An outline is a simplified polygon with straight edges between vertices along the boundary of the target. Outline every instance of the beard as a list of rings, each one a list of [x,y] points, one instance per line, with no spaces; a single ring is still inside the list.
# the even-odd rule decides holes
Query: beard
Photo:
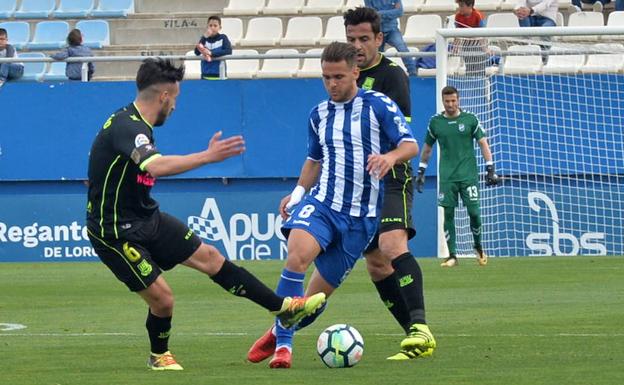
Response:
[[[162,126],[165,122],[169,114],[167,113],[165,109],[161,109],[163,110],[159,111],[158,115],[154,124],[155,127]]]

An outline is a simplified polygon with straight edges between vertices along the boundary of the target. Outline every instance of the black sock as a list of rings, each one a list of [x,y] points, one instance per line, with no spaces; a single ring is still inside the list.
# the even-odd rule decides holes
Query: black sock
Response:
[[[146,327],[147,329],[151,347],[151,352],[155,354],[162,354],[169,350],[168,347],[168,342],[170,333],[172,317],[165,317],[163,318],[153,315],[148,308],[148,314],[146,322]]]
[[[409,252],[401,255],[392,261],[392,265],[395,270],[395,274],[398,281],[400,291],[405,301],[410,317],[411,323],[419,323],[426,324],[425,313],[422,272],[419,265],[414,257]]]
[[[405,331],[407,333],[411,325],[410,315],[400,290],[395,272],[389,276],[381,280],[374,283],[381,299],[390,312]]]
[[[253,275],[243,268],[232,263],[226,259],[222,267],[211,279],[227,291],[237,296],[246,298],[252,301],[270,311],[275,311],[280,310],[283,302],[283,298],[279,296]]]

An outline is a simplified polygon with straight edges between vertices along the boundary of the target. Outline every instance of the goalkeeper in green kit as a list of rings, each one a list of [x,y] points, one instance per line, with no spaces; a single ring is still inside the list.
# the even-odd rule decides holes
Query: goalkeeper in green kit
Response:
[[[442,96],[444,111],[432,117],[429,123],[416,180],[417,192],[422,193],[425,180],[424,174],[432,151],[432,147],[438,140],[440,152],[438,205],[444,208],[444,231],[450,256],[442,262],[441,267],[452,267],[457,265],[456,248],[456,234],[454,217],[459,195],[467,208],[478,262],[482,266],[487,265],[487,256],[481,245],[481,221],[480,212],[477,163],[473,145],[473,139],[477,141],[486,164],[486,185],[491,186],[498,184],[499,179],[495,172],[492,156],[484,131],[476,115],[469,112],[463,111],[459,108],[459,95],[457,89],[451,86],[447,86],[442,89]]]

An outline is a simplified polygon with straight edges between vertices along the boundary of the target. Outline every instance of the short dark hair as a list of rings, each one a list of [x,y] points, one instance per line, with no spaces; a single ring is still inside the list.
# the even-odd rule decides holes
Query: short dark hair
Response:
[[[475,1],[476,0],[456,0],[456,3],[459,5],[463,4],[464,5],[470,7],[474,7]]]
[[[459,92],[458,91],[455,87],[451,86],[445,86],[442,90],[441,92],[442,96],[446,95],[450,95],[455,94],[459,96]]]
[[[221,19],[220,17],[216,15],[213,15],[208,18],[208,23],[212,20],[216,20],[219,24],[221,27]]]
[[[4,36],[8,37],[8,33],[6,29],[2,28],[0,28],[0,36]]]
[[[151,86],[164,83],[175,83],[181,81],[184,76],[185,69],[183,63],[180,67],[176,67],[171,60],[159,58],[155,59],[149,58],[144,60],[137,73],[136,80],[137,87],[140,92]]]
[[[72,29],[69,33],[67,37],[67,41],[68,45],[73,46],[77,46],[81,44],[82,44],[82,34],[80,30],[78,29]]]
[[[335,62],[333,63],[344,61],[351,67],[356,65],[356,61],[357,51],[353,45],[347,43],[339,42],[333,42],[324,48],[321,57],[321,62]]]
[[[381,30],[381,19],[379,13],[375,9],[367,7],[356,7],[358,8],[348,10],[343,14],[344,24],[345,28],[350,25],[357,25],[363,23],[370,23],[372,31],[376,36]]]

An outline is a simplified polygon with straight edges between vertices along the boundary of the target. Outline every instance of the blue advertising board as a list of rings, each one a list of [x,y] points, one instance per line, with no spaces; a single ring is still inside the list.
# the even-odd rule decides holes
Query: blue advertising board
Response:
[[[184,181],[164,179],[158,181],[154,189],[154,197],[159,201],[161,210],[170,213],[187,224],[206,242],[216,247],[231,260],[251,260],[286,259],[286,242],[280,231],[282,220],[277,211],[280,199],[290,192],[297,181],[292,179],[229,179],[225,184],[219,179]],[[7,185],[0,193],[0,262],[81,261],[98,260],[88,240],[85,223],[86,187],[80,182],[67,182],[55,184],[27,183],[20,182]],[[434,256],[436,252],[435,184],[430,183],[425,194],[419,194],[413,214],[417,222],[418,234],[409,244],[415,256]]]

